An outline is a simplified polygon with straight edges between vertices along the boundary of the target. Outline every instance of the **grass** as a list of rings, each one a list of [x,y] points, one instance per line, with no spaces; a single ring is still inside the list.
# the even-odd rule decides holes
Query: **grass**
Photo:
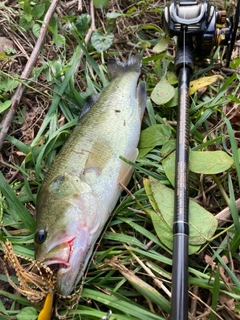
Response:
[[[87,272],[72,299],[60,299],[56,306],[56,314],[69,319],[106,319],[108,313],[110,319],[169,319],[170,308],[172,250],[161,241],[151,219],[152,208],[143,184],[143,179],[150,176],[172,188],[171,179],[166,168],[166,159],[175,147],[177,105],[174,99],[165,103],[153,101],[152,91],[164,76],[175,89],[177,85],[174,75],[173,40],[162,52],[154,52],[154,47],[164,35],[161,29],[160,15],[164,5],[160,0],[156,8],[154,1],[124,1],[109,4],[107,8],[95,9],[95,21],[98,34],[84,47],[84,39],[90,27],[90,10],[87,4],[82,13],[75,12],[77,4],[61,3],[49,28],[49,34],[37,63],[27,83],[27,87],[12,123],[2,151],[0,183],[0,240],[9,240],[13,245],[16,254],[34,258],[33,240],[35,227],[35,208],[36,196],[47,169],[77,122],[80,111],[87,96],[100,92],[109,80],[106,64],[107,59],[115,55],[124,60],[130,54],[143,53],[143,67],[142,76],[147,82],[148,101],[142,125],[142,134],[140,143],[142,155],[135,163],[133,177],[128,187],[130,191],[123,193],[97,245]],[[230,214],[223,225],[219,222],[214,236],[189,258],[189,319],[238,319],[240,310],[239,257],[239,228],[238,205],[240,182],[239,159],[239,78],[237,74],[227,75],[218,68],[205,70],[200,64],[195,66],[194,77],[210,76],[216,73],[222,75],[222,79],[192,94],[190,107],[191,151],[216,151],[223,151],[230,156],[230,163],[227,169],[218,168],[217,173],[208,172],[203,165],[201,173],[196,173],[194,165],[190,175],[190,197],[216,217],[226,208],[230,207]],[[38,29],[49,5],[48,1],[40,1],[42,16],[33,9],[33,2],[16,1],[13,5],[1,4],[1,18],[5,36],[18,44],[0,53],[1,77],[0,96],[0,118],[6,112],[20,74],[35,43]],[[32,305],[25,297],[21,297],[8,283],[5,273],[0,268],[0,319],[36,319],[40,308]],[[96,1],[96,6],[104,5],[104,1]],[[17,282],[16,276],[12,274],[12,280]],[[208,162],[214,164],[214,158]],[[163,88],[163,93],[169,93]]]

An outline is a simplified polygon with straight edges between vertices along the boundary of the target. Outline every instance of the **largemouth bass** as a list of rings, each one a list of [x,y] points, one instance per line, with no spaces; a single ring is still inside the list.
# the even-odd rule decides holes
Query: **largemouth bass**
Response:
[[[53,268],[57,268],[57,292],[63,295],[69,295],[79,281],[92,253],[93,248],[120,196],[122,189],[121,184],[127,185],[131,177],[132,168],[118,157],[122,156],[132,161],[136,159],[138,152],[137,146],[140,134],[141,122],[146,102],[146,93],[145,82],[140,82],[137,87],[138,80],[141,70],[141,57],[132,55],[125,64],[118,61],[110,62],[108,66],[109,72],[112,77],[111,81],[91,107],[87,104],[83,109],[81,118],[67,141],[55,159],[44,179],[37,199],[36,214],[35,252],[37,260],[43,262]]]

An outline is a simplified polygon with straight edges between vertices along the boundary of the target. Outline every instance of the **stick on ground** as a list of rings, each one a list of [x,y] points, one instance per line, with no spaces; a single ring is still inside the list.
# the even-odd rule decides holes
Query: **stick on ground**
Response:
[[[21,77],[23,80],[28,79],[31,73],[32,69],[36,63],[36,62],[45,39],[50,21],[58,3],[58,0],[53,0],[45,16],[40,32],[39,37],[34,48],[30,57],[22,73]],[[20,82],[12,98],[12,103],[10,108],[8,112],[3,119],[0,125],[0,151],[2,147],[10,125],[15,113],[23,94],[24,90],[24,84]]]

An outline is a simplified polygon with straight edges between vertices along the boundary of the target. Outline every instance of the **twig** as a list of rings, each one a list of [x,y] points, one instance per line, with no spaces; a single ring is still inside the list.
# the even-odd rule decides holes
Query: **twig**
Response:
[[[82,0],[78,0],[78,11],[82,12],[81,11],[83,10],[83,5]]]
[[[53,0],[44,18],[43,24],[41,28],[39,37],[34,48],[30,57],[22,73],[21,78],[27,80],[36,62],[43,44],[46,36],[48,25],[55,10],[59,0]],[[8,112],[5,116],[0,126],[0,151],[2,147],[7,133],[10,125],[23,94],[25,88],[23,83],[19,83],[18,87],[12,99],[12,103],[10,108]]]
[[[216,215],[215,216],[215,217],[218,221],[218,226],[220,226],[220,227],[224,225],[230,217],[231,216],[231,212],[229,207],[224,208],[221,212]],[[240,209],[240,199],[238,199],[237,201],[236,199],[236,204],[238,212]]]

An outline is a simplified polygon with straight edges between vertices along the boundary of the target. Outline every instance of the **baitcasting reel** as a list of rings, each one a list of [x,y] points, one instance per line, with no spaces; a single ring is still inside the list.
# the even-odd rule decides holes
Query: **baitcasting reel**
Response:
[[[176,1],[172,1],[169,5],[165,7],[163,14],[163,24],[166,31],[171,37],[176,36],[182,36],[183,31],[185,31],[187,35],[191,35],[193,38],[193,45],[194,53],[200,58],[202,58],[210,55],[214,47],[219,45],[223,46],[227,46],[227,51],[225,55],[226,63],[228,66],[230,60],[234,44],[239,35],[237,32],[239,17],[239,0],[236,10],[235,21],[231,20],[226,17],[226,10],[216,11],[215,7],[204,0],[178,0]]]

